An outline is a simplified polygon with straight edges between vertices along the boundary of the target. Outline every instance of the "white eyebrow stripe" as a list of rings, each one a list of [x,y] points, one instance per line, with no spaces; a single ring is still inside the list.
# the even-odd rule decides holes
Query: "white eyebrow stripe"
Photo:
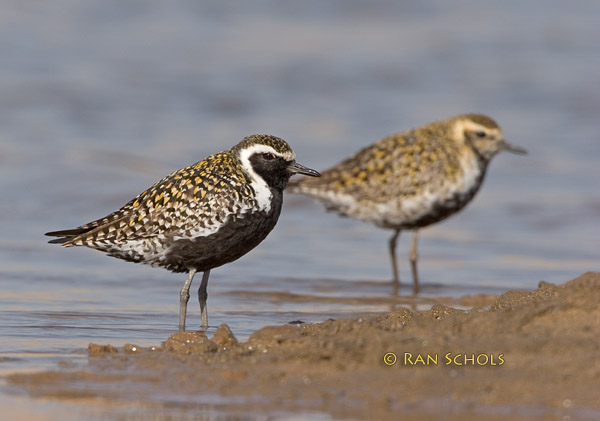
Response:
[[[287,161],[295,161],[295,156],[293,152],[289,152],[281,153],[277,151],[271,146],[262,144],[255,144],[241,150],[239,154],[239,159],[245,172],[249,177],[251,181],[251,186],[255,192],[255,199],[260,210],[265,212],[269,212],[271,208],[272,193],[269,187],[262,177],[259,176],[254,170],[250,162],[250,157],[255,154],[260,153],[269,153],[281,157]]]
[[[277,156],[281,157],[287,161],[295,161],[295,156],[294,152],[290,151],[286,151],[282,153],[277,151],[272,147],[268,145],[262,144],[255,144],[241,150],[239,155],[239,159],[244,162],[249,162],[249,157],[256,153],[271,153]]]

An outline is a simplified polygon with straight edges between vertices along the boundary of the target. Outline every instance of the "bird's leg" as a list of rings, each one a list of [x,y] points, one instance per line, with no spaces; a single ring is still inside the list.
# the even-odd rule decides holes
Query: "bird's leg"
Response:
[[[198,297],[200,306],[202,322],[202,328],[205,332],[208,327],[208,322],[206,302],[207,302],[207,285],[210,272],[210,268],[209,270],[204,271],[202,279],[201,284],[198,290]]]
[[[411,265],[412,272],[413,278],[413,293],[418,295],[419,289],[419,282],[417,268],[417,263],[418,257],[417,250],[418,234],[418,230],[414,230],[411,245],[410,251],[409,258]]]
[[[401,231],[400,229],[396,229],[393,235],[390,239],[389,244],[390,258],[391,258],[393,274],[394,278],[394,292],[397,293],[400,285],[400,280],[398,272],[397,262],[396,255],[396,248],[397,240]]]
[[[189,290],[191,286],[192,281],[196,271],[195,269],[190,269],[189,273],[183,286],[180,292],[180,304],[179,327],[179,331],[181,332],[185,331],[185,324],[187,308],[187,304],[190,297]]]

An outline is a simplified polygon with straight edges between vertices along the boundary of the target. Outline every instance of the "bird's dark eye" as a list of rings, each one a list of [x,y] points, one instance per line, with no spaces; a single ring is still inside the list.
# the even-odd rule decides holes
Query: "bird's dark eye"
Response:
[[[486,136],[486,133],[484,131],[478,130],[480,131],[476,131],[475,133],[477,137],[482,138]]]
[[[263,153],[262,155],[263,159],[268,160],[272,160],[276,157],[271,153]]]

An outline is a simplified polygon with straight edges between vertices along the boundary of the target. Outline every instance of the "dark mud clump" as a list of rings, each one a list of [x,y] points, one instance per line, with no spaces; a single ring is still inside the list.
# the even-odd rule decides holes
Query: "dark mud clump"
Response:
[[[533,292],[509,291],[496,299],[490,307],[475,307],[468,312],[436,303],[428,312],[403,309],[369,318],[332,320],[321,323],[266,327],[254,333],[247,342],[239,343],[226,325],[220,326],[211,339],[199,332],[175,333],[159,346],[145,349],[130,345],[117,349],[109,345],[89,345],[89,365],[83,369],[63,369],[51,372],[14,375],[8,378],[9,384],[23,388],[37,396],[68,398],[84,396],[102,398],[107,402],[131,402],[165,408],[174,406],[199,415],[208,407],[228,415],[325,413],[335,418],[370,419],[397,419],[399,411],[415,419],[440,418],[450,419],[511,417],[521,419],[573,416],[600,417],[600,273],[588,273],[559,286],[543,283]],[[479,300],[467,297],[475,306]]]

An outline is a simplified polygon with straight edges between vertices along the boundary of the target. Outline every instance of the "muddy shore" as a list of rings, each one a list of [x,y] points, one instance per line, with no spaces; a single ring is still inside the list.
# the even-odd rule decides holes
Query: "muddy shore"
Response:
[[[261,416],[282,417],[294,414],[309,418],[311,414],[338,419],[397,419],[399,412],[418,420],[442,416],[447,419],[491,418],[539,419],[600,418],[600,273],[586,273],[559,286],[542,282],[534,292],[510,291],[500,296],[468,297],[473,309],[466,312],[438,302],[429,311],[416,311],[401,307],[392,312],[364,318],[330,320],[313,324],[294,324],[262,328],[251,335],[247,342],[240,343],[226,325],[220,325],[211,339],[198,332],[175,333],[152,349],[129,345],[117,349],[110,345],[90,344],[88,361],[84,368],[64,363],[58,370],[31,374],[15,374],[7,378],[9,388],[37,397],[101,402],[108,407],[135,404],[138,415],[156,413],[167,416],[198,417],[209,414],[245,417]]]

